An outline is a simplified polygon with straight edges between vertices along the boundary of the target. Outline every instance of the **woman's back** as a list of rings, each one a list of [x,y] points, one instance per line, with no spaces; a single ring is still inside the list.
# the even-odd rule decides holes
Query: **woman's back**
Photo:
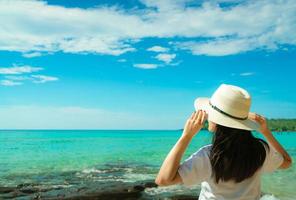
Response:
[[[218,200],[235,200],[239,199],[252,200],[259,199],[261,195],[261,190],[260,186],[261,180],[261,175],[265,172],[271,172],[278,168],[281,164],[283,160],[283,157],[271,148],[266,147],[266,157],[262,166],[256,170],[256,171],[251,177],[247,178],[240,182],[236,182],[235,180],[221,181],[217,183],[215,178],[212,173],[212,168],[210,159],[210,155],[213,145],[207,145],[200,149],[183,162],[179,167],[178,171],[185,185],[188,186],[201,183],[201,190],[199,198],[201,200]],[[240,159],[244,159],[243,157]]]
[[[208,145],[203,147],[194,153],[180,165],[178,171],[183,181],[184,185],[190,186],[196,184],[201,183],[201,190],[199,198],[200,200],[219,199],[219,200],[224,199],[230,200],[239,199],[246,199],[250,200],[259,199],[261,195],[261,175],[266,172],[271,172],[277,169],[281,164],[283,160],[282,155],[277,152],[272,148],[267,146],[264,148],[266,152],[266,156],[263,165],[259,168],[256,171],[252,176],[245,179],[243,181],[237,182],[235,180],[221,181],[217,183],[215,177],[213,176],[211,163],[210,159],[210,155],[213,145]],[[266,145],[263,142],[262,145]],[[243,156],[241,159],[244,160]]]

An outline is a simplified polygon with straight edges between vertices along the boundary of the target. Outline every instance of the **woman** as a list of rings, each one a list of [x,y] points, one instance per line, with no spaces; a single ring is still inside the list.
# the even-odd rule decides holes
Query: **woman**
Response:
[[[182,183],[187,186],[201,183],[201,191],[199,197],[200,200],[218,199],[233,200],[248,200],[261,199],[260,183],[261,175],[265,172],[271,172],[277,169],[285,169],[290,167],[292,162],[289,155],[274,137],[268,128],[265,118],[255,113],[249,113],[251,102],[251,97],[247,91],[239,87],[230,85],[222,84],[215,92],[210,99],[204,98],[197,98],[195,102],[195,111],[186,122],[182,135],[167,156],[162,165],[155,181],[159,186],[164,186]],[[209,130],[214,133],[212,144],[203,147],[189,157],[181,165],[180,162],[182,156],[191,140],[202,127],[206,120],[208,120]],[[253,137],[251,130],[255,130],[263,134],[267,142]]]

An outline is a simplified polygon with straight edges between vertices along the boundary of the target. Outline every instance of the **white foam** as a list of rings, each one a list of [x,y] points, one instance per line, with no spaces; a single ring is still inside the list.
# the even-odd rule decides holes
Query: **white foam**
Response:
[[[137,181],[141,181],[150,179],[154,179],[155,177],[155,175],[153,174],[137,174],[131,173],[127,173],[122,176],[128,181],[132,181],[130,182]]]
[[[105,182],[103,183],[116,181],[122,182],[125,182],[125,179],[117,178],[105,179],[107,178],[103,179],[99,179],[95,178],[94,180],[98,182]]]
[[[108,171],[106,170],[100,170],[93,168],[89,169],[86,169],[82,170],[82,173],[88,174],[93,173],[105,173]]]
[[[260,200],[281,200],[277,198],[273,195],[268,195],[270,194],[266,195],[265,195],[260,198]]]
[[[150,195],[157,195],[165,193],[179,194],[177,193],[181,194],[185,192],[191,193],[192,191],[196,190],[198,196],[199,187],[197,186],[187,187],[180,185],[173,185],[169,186],[165,186],[153,188],[146,188],[144,192]]]
[[[59,185],[55,185],[51,187],[55,189],[58,188],[68,188],[73,186],[75,186],[70,184],[68,185],[61,184]]]

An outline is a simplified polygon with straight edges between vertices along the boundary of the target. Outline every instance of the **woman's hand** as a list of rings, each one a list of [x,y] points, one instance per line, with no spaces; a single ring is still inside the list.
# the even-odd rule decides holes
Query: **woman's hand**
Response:
[[[290,167],[292,163],[292,160],[290,156],[287,152],[282,146],[276,139],[272,134],[267,125],[266,119],[262,116],[258,114],[254,113],[249,113],[249,114],[248,118],[255,121],[260,125],[260,129],[259,131],[263,134],[267,141],[269,145],[270,145],[278,152],[283,155],[284,160],[280,167],[278,168],[282,169],[286,169]]]
[[[193,136],[202,128],[203,124],[207,118],[207,115],[205,111],[203,111],[199,110],[199,111],[193,113],[186,123],[181,137],[178,140],[167,156],[163,163],[155,180],[155,183],[160,186],[166,186],[175,184],[182,183],[182,180],[180,175],[178,171],[180,164],[181,159]]]
[[[260,129],[259,130],[261,133],[265,135],[266,134],[270,133],[270,131],[268,127],[267,122],[265,118],[265,117],[262,116],[256,113],[249,113],[249,114],[248,118],[256,122],[260,125]]]
[[[205,111],[199,110],[194,112],[193,112],[191,116],[188,119],[185,124],[182,136],[190,137],[191,138],[202,128],[204,123],[207,119],[207,113]]]

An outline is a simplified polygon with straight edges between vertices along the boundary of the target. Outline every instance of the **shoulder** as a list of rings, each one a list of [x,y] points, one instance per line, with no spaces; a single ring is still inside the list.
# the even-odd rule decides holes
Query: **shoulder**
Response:
[[[195,152],[191,155],[194,157],[202,157],[207,158],[209,157],[212,146],[212,144],[208,145],[206,145],[200,148]]]
[[[264,148],[265,148],[266,152],[265,160],[262,167],[264,173],[265,172],[272,172],[279,168],[283,161],[283,156],[278,152],[270,145],[266,143],[267,144],[263,144]]]
[[[198,152],[207,153],[209,153],[210,152],[212,148],[212,144],[208,144],[210,145],[206,145],[202,147],[198,150]]]
[[[182,163],[179,167],[178,171],[181,177],[184,184],[189,186],[194,184],[199,183],[209,178],[211,173],[211,168],[209,158],[210,148],[211,150],[212,145],[207,145],[202,147],[195,152]]]
[[[270,148],[270,147],[268,143],[261,139],[257,139],[258,143],[260,143],[264,148],[267,154],[268,152],[269,154]]]
[[[200,148],[189,156],[185,161],[198,162],[209,160],[210,150],[211,152],[212,145],[206,145]]]

